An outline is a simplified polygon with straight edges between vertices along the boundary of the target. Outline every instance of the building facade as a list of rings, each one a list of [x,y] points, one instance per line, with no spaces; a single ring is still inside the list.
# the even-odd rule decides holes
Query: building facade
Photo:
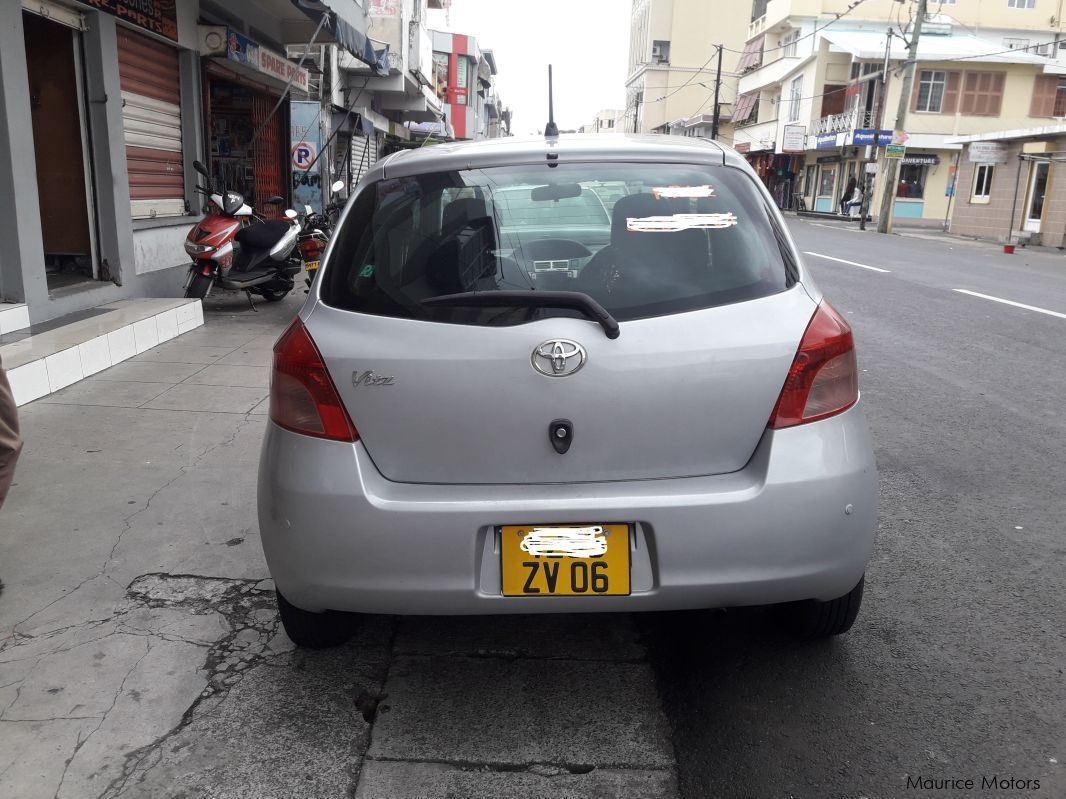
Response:
[[[328,200],[328,186],[339,177],[351,190],[377,159],[392,150],[422,142],[411,126],[457,126],[465,138],[508,134],[509,116],[496,93],[494,54],[479,49],[474,38],[438,34],[448,63],[441,92],[427,10],[444,8],[447,0],[331,0],[295,3],[290,0],[178,0],[147,4],[134,0],[0,0],[0,194],[13,210],[0,221],[8,245],[0,254],[0,303],[25,305],[30,323],[39,323],[122,299],[182,295],[188,261],[183,244],[189,230],[202,215],[206,201],[200,189],[205,183],[192,164],[204,163],[214,183],[242,193],[260,214],[275,216],[281,210],[264,201],[279,194],[292,204],[320,209]]]
[[[1056,3],[1049,0],[975,0],[965,3],[943,3],[924,21],[907,117],[901,132],[893,131],[908,43],[900,28],[900,5],[890,0],[870,0],[853,7],[836,0],[754,0],[746,46],[738,64],[740,94],[733,116],[735,147],[747,155],[782,207],[837,213],[851,186],[862,186],[868,157],[878,161],[872,188],[872,213],[879,213],[880,195],[877,178],[884,170],[890,143],[893,156],[902,156],[893,202],[893,218],[943,228],[954,203],[960,146],[954,142],[959,136],[1038,124],[1043,114],[1054,114],[1059,72],[1066,71],[1057,63],[1061,24]],[[886,89],[879,81],[887,53],[889,69]],[[883,102],[883,123],[877,127],[877,110]]]
[[[748,37],[748,21],[745,15],[735,13],[732,6],[726,12],[721,5],[703,0],[632,0],[624,131],[645,133],[679,133],[689,121],[702,115],[713,116],[715,83],[718,76],[717,45],[724,45],[719,96],[720,138],[730,142],[729,122],[736,95],[738,55]]]
[[[602,109],[595,114],[592,122],[581,127],[579,132],[584,133],[613,134],[625,132],[625,111],[620,109]]]
[[[444,108],[444,121],[448,136],[457,140],[473,140],[509,134],[509,126],[495,86],[496,64],[494,51],[480,49],[474,36],[451,32],[432,31],[433,53],[433,90]]]
[[[962,147],[955,200],[950,219],[950,232],[954,234],[1066,248],[1066,122],[1036,128],[1000,131],[958,138],[954,142]]]
[[[332,0],[300,6],[268,0],[174,0],[167,2],[44,0],[0,0],[0,194],[11,209],[0,221],[6,245],[0,255],[0,302],[25,304],[33,324],[126,298],[181,296],[187,263],[182,242],[204,206],[193,161],[204,161],[213,175],[258,204],[273,193],[291,197],[290,100],[308,98],[310,71],[285,56],[287,43],[332,42],[372,64],[379,59],[366,37],[367,11],[357,0]]]

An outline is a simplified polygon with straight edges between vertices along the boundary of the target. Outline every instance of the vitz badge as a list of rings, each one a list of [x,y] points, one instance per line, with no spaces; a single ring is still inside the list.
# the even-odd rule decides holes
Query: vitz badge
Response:
[[[352,373],[352,381],[353,387],[365,386],[369,387],[380,386],[388,386],[396,384],[394,376],[383,376],[375,374],[371,369],[363,372],[356,371]]]

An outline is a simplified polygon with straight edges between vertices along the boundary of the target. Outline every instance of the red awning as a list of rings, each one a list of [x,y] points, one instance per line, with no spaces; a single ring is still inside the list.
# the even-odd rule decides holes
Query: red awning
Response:
[[[735,104],[731,121],[735,124],[746,122],[751,116],[759,97],[759,92],[749,92],[739,96]]]
[[[765,36],[761,35],[746,43],[738,63],[738,72],[743,73],[762,66],[763,45]]]

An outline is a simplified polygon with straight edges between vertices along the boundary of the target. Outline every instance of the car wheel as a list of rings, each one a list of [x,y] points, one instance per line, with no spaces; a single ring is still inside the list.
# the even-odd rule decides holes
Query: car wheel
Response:
[[[353,614],[331,611],[316,613],[301,609],[289,603],[281,593],[277,592],[276,596],[281,623],[288,637],[298,646],[313,649],[321,649],[337,646],[349,640],[354,633],[357,625],[357,616]]]
[[[800,638],[810,640],[843,634],[851,628],[859,612],[864,590],[864,576],[854,588],[845,595],[829,601],[806,600],[781,606],[781,618],[784,625],[790,632]]]

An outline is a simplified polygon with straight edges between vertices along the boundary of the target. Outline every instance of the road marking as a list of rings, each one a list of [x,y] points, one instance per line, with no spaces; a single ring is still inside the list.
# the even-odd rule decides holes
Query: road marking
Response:
[[[1066,319],[1066,313],[1059,312],[992,296],[964,289],[952,289],[956,292],[1012,306],[1052,316],[1059,318]]]
[[[808,222],[806,224],[823,228],[847,232],[857,232],[855,233],[863,232],[860,229],[840,224],[828,224],[813,222]]]
[[[846,264],[881,273],[890,273],[891,270],[884,269],[830,256],[808,251],[804,251],[804,254],[832,261],[834,261]]]

